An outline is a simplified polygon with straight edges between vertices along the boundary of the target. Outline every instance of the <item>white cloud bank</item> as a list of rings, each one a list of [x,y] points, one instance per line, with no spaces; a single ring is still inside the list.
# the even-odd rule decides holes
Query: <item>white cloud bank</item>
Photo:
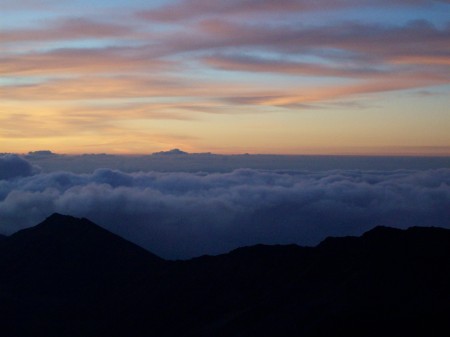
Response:
[[[450,227],[450,169],[375,171],[347,170],[317,171],[287,171],[240,169],[225,173],[147,172],[129,173],[108,169],[98,169],[92,173],[80,174],[65,172],[38,173],[26,160],[13,156],[0,156],[0,233],[10,234],[19,229],[37,224],[53,212],[88,218],[106,228],[166,258],[184,258],[205,254],[221,253],[240,246],[261,243],[297,243],[303,245],[313,245],[329,235],[358,235],[378,224],[403,228],[416,225]]]

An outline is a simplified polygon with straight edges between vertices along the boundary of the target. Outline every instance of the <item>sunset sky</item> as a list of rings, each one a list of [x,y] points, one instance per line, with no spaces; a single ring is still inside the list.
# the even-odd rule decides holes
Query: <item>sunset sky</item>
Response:
[[[47,149],[60,153],[93,153],[142,154],[175,148],[190,152],[304,154],[405,154],[450,155],[450,1],[446,0],[234,0],[222,1],[200,0],[160,1],[138,0],[1,0],[0,21],[0,152],[24,152]]]

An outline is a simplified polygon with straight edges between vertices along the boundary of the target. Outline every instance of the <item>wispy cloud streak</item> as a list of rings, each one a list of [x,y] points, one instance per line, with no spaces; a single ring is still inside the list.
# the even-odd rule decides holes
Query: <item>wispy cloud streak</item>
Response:
[[[41,42],[44,41],[61,41],[68,40],[91,39],[114,38],[129,36],[133,32],[132,28],[126,25],[104,22],[100,22],[95,20],[82,18],[72,18],[59,21],[52,22],[40,27],[21,29],[5,29],[0,32],[0,42],[5,43]]]

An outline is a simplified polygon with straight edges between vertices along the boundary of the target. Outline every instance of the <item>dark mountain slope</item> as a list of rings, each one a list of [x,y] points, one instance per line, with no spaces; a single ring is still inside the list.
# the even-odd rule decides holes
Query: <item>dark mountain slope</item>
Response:
[[[143,249],[105,230],[86,219],[79,219],[58,214],[54,214],[35,227],[19,231],[3,241],[0,247],[0,266],[10,276],[14,275],[16,279],[14,282],[20,284],[26,274],[32,275],[35,280],[38,275],[43,277],[41,286],[46,286],[52,277],[64,278],[57,280],[75,284],[83,282],[90,283],[94,279],[112,282],[118,278],[127,278],[135,273],[162,264],[163,260]],[[67,283],[61,283],[63,293],[66,290]],[[49,286],[54,289],[54,285]]]
[[[450,231],[438,228],[411,228],[405,231],[386,227],[378,227],[358,238],[336,238],[325,240],[317,249],[318,254],[316,267],[309,273],[318,281],[329,283],[324,287],[328,292],[321,307],[322,323],[313,329],[317,335],[328,335],[332,332],[355,336],[359,335],[366,336],[445,336],[444,331],[450,332],[450,322],[445,318],[450,312]]]
[[[366,233],[363,237],[329,238],[316,248],[304,248],[293,246],[258,246],[239,249],[228,254],[215,257],[205,257],[186,262],[181,267],[191,272],[191,279],[185,280],[178,296],[188,303],[195,302],[196,298],[202,298],[202,306],[194,312],[199,315],[182,314],[190,328],[197,322],[197,327],[189,334],[178,334],[182,336],[317,336],[421,336],[425,335],[444,336],[436,331],[450,331],[450,325],[446,316],[450,314],[450,231],[436,228],[412,228],[405,231],[380,227]],[[181,275],[173,279],[183,279]]]
[[[241,248],[220,256],[205,256],[187,261],[165,261],[83,219],[54,215],[38,226],[20,232],[0,242],[0,322],[7,336],[186,336],[237,336],[446,336],[450,334],[450,230],[435,228],[411,228],[406,230],[378,227],[359,237],[329,238],[313,249],[294,246],[257,246]]]
[[[135,287],[155,277],[165,261],[135,245],[107,231],[86,219],[82,219],[54,214],[37,226],[20,231],[0,242],[0,306],[5,327],[18,328],[22,335],[35,335],[36,329],[49,329],[56,335],[72,335],[64,330],[70,327],[69,322],[74,322],[83,331],[82,324],[94,318],[100,322],[110,314],[106,304],[117,301],[116,305],[127,301],[132,294]]]

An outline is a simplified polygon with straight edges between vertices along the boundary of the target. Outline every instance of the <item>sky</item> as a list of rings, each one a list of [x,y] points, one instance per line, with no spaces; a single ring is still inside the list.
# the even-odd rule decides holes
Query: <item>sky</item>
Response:
[[[130,0],[1,0],[0,27],[0,152],[15,153],[42,150],[71,154],[93,153],[142,154],[177,148],[190,152],[302,154],[343,154],[450,155],[450,0],[240,0],[219,1],[201,0],[158,1]]]

